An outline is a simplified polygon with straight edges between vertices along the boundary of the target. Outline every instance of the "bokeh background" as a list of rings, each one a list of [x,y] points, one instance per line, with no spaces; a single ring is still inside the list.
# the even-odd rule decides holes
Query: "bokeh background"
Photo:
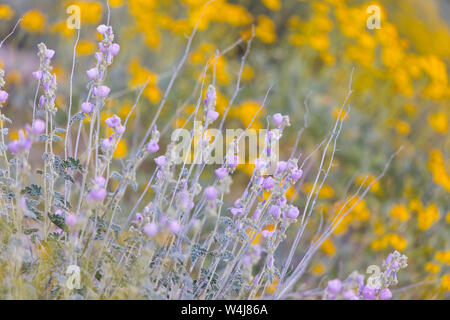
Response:
[[[450,89],[448,78],[450,59],[450,0],[384,0],[374,1],[330,0],[216,0],[207,7],[187,61],[157,123],[166,133],[182,124],[193,110],[197,97],[191,97],[207,60],[214,57],[216,50],[223,50],[241,38],[248,39],[254,24],[255,37],[242,76],[242,88],[232,107],[226,124],[226,128],[243,128],[249,125],[268,87],[273,86],[268,103],[252,125],[254,129],[264,128],[267,116],[276,112],[290,115],[292,126],[286,131],[281,148],[281,158],[288,158],[299,130],[304,124],[305,109],[304,100],[309,98],[308,127],[302,135],[299,147],[304,155],[312,151],[330,130],[345,97],[351,70],[355,67],[350,111],[346,116],[332,173],[321,191],[312,229],[320,223],[320,215],[329,220],[334,208],[340,206],[351,182],[359,183],[369,173],[368,183],[380,171],[390,154],[402,145],[404,149],[394,161],[386,176],[373,186],[369,194],[345,219],[315,257],[304,282],[320,284],[324,279],[343,278],[355,269],[363,273],[368,265],[379,263],[392,249],[407,254],[409,266],[400,274],[396,297],[422,299],[449,298],[450,282],[450,158],[450,140],[448,119],[450,115]],[[105,118],[115,113],[124,118],[133,104],[140,87],[150,78],[135,115],[131,119],[132,126],[116,150],[115,157],[118,166],[126,159],[155,113],[174,66],[183,54],[187,39],[203,8],[205,0],[109,0],[110,20],[121,48],[106,82],[113,91],[101,116]],[[30,121],[36,84],[30,74],[38,68],[37,43],[43,42],[56,51],[54,66],[58,81],[57,116],[61,124],[65,123],[69,96],[69,84],[73,48],[78,33],[66,27],[66,8],[73,3],[81,7],[81,26],[73,84],[73,100],[75,112],[86,95],[87,71],[93,64],[98,39],[95,27],[107,21],[108,9],[105,1],[2,0],[0,7],[0,34],[2,40],[22,16],[18,28],[0,50],[0,65],[6,72],[6,89],[11,95],[3,111],[15,123],[9,132],[12,140],[17,134],[17,129]],[[217,109],[222,113],[233,93],[241,59],[246,47],[245,41],[218,59],[216,67]],[[240,165],[235,180],[229,203],[242,191],[252,172],[252,165]],[[381,30],[366,29],[367,7],[374,4],[381,8]],[[300,206],[311,185],[305,182],[300,193],[288,193]],[[141,188],[152,167],[142,166],[138,181]],[[131,203],[137,199],[137,193],[130,192],[125,199]],[[289,249],[289,237],[281,251]],[[206,82],[212,80],[209,72]]]

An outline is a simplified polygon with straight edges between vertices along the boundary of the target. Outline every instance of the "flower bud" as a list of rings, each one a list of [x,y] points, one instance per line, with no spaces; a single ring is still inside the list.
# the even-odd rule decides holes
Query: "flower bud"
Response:
[[[159,150],[159,146],[157,142],[153,140],[149,142],[146,147],[148,152],[150,153],[154,153],[158,151]]]
[[[35,119],[32,125],[31,130],[33,134],[38,135],[42,134],[45,130],[46,129],[46,125],[45,121],[44,121],[40,119]]]

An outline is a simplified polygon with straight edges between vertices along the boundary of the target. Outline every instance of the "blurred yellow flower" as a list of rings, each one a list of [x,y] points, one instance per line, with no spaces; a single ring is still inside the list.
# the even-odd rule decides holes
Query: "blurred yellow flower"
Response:
[[[436,252],[435,257],[433,258],[439,262],[443,263],[447,265],[450,265],[450,250],[446,250],[448,251],[440,251]]]
[[[442,112],[437,112],[430,115],[429,114],[428,120],[431,127],[436,131],[442,134],[445,134],[448,130],[448,120],[447,116],[445,112],[441,111]]]
[[[362,185],[365,187],[369,186],[371,183],[370,191],[377,193],[381,190],[379,181],[376,181],[376,177],[374,175],[368,174],[359,174],[355,180],[357,185]]]
[[[435,274],[439,273],[441,269],[440,265],[432,262],[427,262],[424,269],[429,272],[433,274]]]
[[[261,16],[258,16],[258,20],[257,24],[255,28],[255,36],[265,43],[272,43],[276,40],[275,25],[273,21],[268,17],[263,15],[259,15]]]
[[[418,226],[419,230],[426,230],[430,228],[439,218],[439,211],[437,207],[433,204],[431,204],[422,210],[418,212]]]
[[[276,11],[280,10],[281,6],[281,1],[279,0],[262,0],[263,4],[268,8],[274,11]]]
[[[331,198],[334,194],[334,190],[330,185],[324,184],[320,190],[318,194],[318,197],[321,198]],[[309,183],[305,183],[302,188],[302,190],[306,193],[310,193],[313,188],[313,184]],[[315,192],[317,191],[318,187],[317,185],[316,188],[314,191]]]
[[[119,159],[124,158],[127,154],[127,145],[126,143],[122,138],[118,143],[113,155],[114,158]]]
[[[39,33],[43,32],[46,24],[46,18],[40,11],[36,10],[30,10],[24,14],[20,23],[21,27],[30,32],[34,32]]]
[[[316,276],[319,276],[323,274],[326,270],[326,268],[324,264],[322,263],[316,263],[312,265],[311,269],[311,273]]]
[[[80,7],[81,17],[81,23],[92,24],[99,24],[101,20],[102,16],[102,3],[97,1],[69,1],[68,3],[67,1],[67,6],[72,5],[76,5]]]
[[[67,23],[64,19],[63,21],[57,22],[53,24],[50,28],[50,31],[54,33],[59,33],[62,35],[66,37],[70,37],[75,31],[74,29],[70,29],[67,27]]]
[[[336,248],[334,244],[331,239],[327,238],[322,244],[320,248],[322,252],[329,256],[334,256],[336,252]]]
[[[296,193],[295,188],[294,186],[293,186],[289,188],[286,193],[286,197],[288,200],[295,201],[298,197],[298,193]]]
[[[445,274],[441,279],[441,283],[442,289],[446,291],[450,291],[450,274]]]
[[[77,54],[80,55],[88,55],[92,54],[95,50],[96,45],[91,41],[85,40],[80,40],[78,43],[76,50]]]
[[[245,101],[240,105],[230,110],[229,115],[230,116],[241,120],[245,128],[249,126],[254,117],[255,119],[251,127],[251,128],[256,129],[260,129],[264,125],[258,120],[262,115],[265,109],[262,109],[256,116],[256,114],[260,108],[260,103],[253,101]]]
[[[395,205],[391,208],[390,213],[390,215],[394,218],[395,218],[403,222],[407,221],[409,219],[410,215],[405,205]]]
[[[410,131],[410,127],[409,124],[404,121],[400,120],[399,119],[396,123],[396,128],[397,132],[403,135],[408,135]]]
[[[432,174],[434,182],[442,186],[446,190],[450,193],[450,175],[447,173],[446,166],[442,153],[438,149],[434,149],[430,151],[430,155],[428,163],[428,167]]]
[[[346,110],[342,110],[342,112],[340,107],[337,107],[333,109],[333,116],[336,120],[337,119],[339,118],[339,120],[347,121],[348,119],[348,112]]]
[[[150,102],[155,103],[159,101],[161,97],[161,90],[157,87],[158,79],[158,75],[142,66],[137,58],[135,58],[130,62],[129,67],[129,71],[131,78],[128,83],[128,86],[131,88],[144,85],[148,81],[147,87],[144,90],[143,94]]]
[[[418,212],[419,211],[423,209],[423,207],[421,202],[418,198],[415,198],[411,199],[408,206],[409,210]]]
[[[253,79],[254,75],[254,71],[252,67],[248,65],[245,65],[243,69],[241,77],[242,81],[247,82]]]
[[[109,4],[111,7],[116,8],[122,6],[124,1],[122,0],[109,0]]]
[[[5,4],[0,4],[0,19],[4,19],[9,20],[13,17],[15,12],[14,11],[11,7]]]

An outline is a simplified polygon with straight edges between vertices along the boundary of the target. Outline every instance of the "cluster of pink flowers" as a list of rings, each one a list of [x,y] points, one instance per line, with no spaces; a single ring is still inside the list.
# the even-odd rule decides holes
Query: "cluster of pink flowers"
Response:
[[[19,135],[18,139],[10,141],[8,145],[8,149],[11,153],[16,154],[20,152],[28,151],[31,149],[33,141],[27,134],[31,136],[36,138],[44,132],[46,128],[46,125],[44,121],[36,118],[31,126],[28,124],[25,125],[25,133],[23,130],[19,130]]]
[[[99,51],[95,53],[96,62],[96,66],[86,71],[88,78],[94,81],[94,86],[92,92],[93,96],[104,99],[108,96],[110,92],[110,88],[102,83],[105,75],[107,66],[111,65],[113,61],[113,57],[119,54],[120,48],[119,44],[113,42],[114,40],[114,34],[111,26],[101,25],[96,28],[98,32],[103,35],[104,39],[98,43]],[[83,112],[89,113],[92,112],[93,108],[86,104],[82,108]]]
[[[101,143],[104,150],[110,150],[113,146],[116,141],[116,138],[118,138],[125,132],[125,128],[126,127],[121,124],[121,119],[117,115],[113,115],[113,116],[106,119],[105,121],[106,125],[114,130],[114,134],[108,137],[109,138],[104,138]]]
[[[207,122],[211,122],[216,120],[219,116],[219,113],[215,110],[217,95],[214,86],[210,85],[206,93],[206,97],[204,101],[205,107],[205,117]]]
[[[56,108],[55,104],[57,84],[56,79],[56,74],[51,73],[52,69],[50,63],[55,54],[55,51],[51,49],[48,49],[44,43],[40,43],[38,46],[38,55],[40,59],[40,65],[39,69],[32,74],[34,78],[38,81],[43,88],[45,92],[40,97],[38,101],[39,106],[52,113],[56,113]]]
[[[397,272],[401,269],[406,268],[407,264],[407,257],[401,254],[397,251],[389,254],[380,268],[375,266],[374,270],[380,270],[380,272],[376,272],[371,275],[366,284],[364,284],[364,276],[355,271],[344,281],[337,279],[329,280],[323,297],[325,299],[368,300],[388,300],[392,298],[392,293],[389,286],[397,284]]]

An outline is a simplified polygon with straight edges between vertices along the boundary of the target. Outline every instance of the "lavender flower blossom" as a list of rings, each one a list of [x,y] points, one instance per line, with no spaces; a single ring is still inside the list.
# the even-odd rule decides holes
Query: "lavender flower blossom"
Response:
[[[265,178],[262,183],[262,185],[261,185],[263,189],[270,189],[274,187],[274,180],[273,178],[269,176],[270,177]]]
[[[104,85],[100,85],[102,86],[95,87],[93,90],[93,95],[96,96],[103,98],[107,97],[108,96],[110,92],[110,88]]]
[[[287,217],[290,219],[296,219],[299,215],[299,209],[297,207],[293,206],[289,208],[287,212]]]
[[[75,214],[70,214],[65,217],[65,224],[70,227],[75,226],[77,222],[77,218]]]
[[[46,127],[46,123],[43,120],[39,119],[35,119],[33,123],[31,128],[31,132],[36,135],[40,135],[41,134],[45,131]]]
[[[329,280],[327,287],[328,292],[335,294],[339,293],[342,289],[342,283],[339,279]]]
[[[162,167],[167,163],[167,160],[165,156],[163,155],[161,156],[160,156],[154,159],[155,162],[157,166]]]
[[[150,223],[146,224],[143,228],[144,233],[148,236],[151,237],[157,234],[158,232],[158,228],[157,224],[152,222],[153,223]]]
[[[8,98],[8,96],[9,96],[7,92],[3,90],[0,90],[0,103],[5,103]]]
[[[91,190],[88,195],[88,199],[92,201],[101,201],[106,197],[107,193],[106,189],[102,188],[95,188]]]
[[[119,125],[120,125],[121,121],[120,117],[116,116],[118,115],[113,115],[113,116],[106,119],[105,122],[109,127],[114,128]]]
[[[218,195],[217,189],[212,186],[208,186],[210,187],[205,188],[205,193],[204,191],[205,197],[205,198],[211,201],[216,200]]]
[[[149,153],[157,153],[155,152],[159,151],[159,146],[157,142],[153,140],[151,141],[147,144],[146,148]]]
[[[177,222],[179,221],[170,221],[168,224],[168,229],[174,234],[178,234],[181,229],[181,227],[179,223]]]
[[[273,120],[275,124],[275,125],[279,126],[281,125],[283,121],[283,116],[279,113],[277,113],[273,115]]]
[[[94,67],[95,68],[92,68],[86,71],[87,75],[88,75],[89,79],[93,80],[97,78],[99,74],[98,68]]]
[[[89,102],[83,102],[81,105],[81,110],[85,113],[89,113],[93,112],[93,108],[94,108],[93,104]]]
[[[215,175],[216,175],[218,179],[222,179],[226,177],[228,173],[226,168],[222,167],[215,170]]]

